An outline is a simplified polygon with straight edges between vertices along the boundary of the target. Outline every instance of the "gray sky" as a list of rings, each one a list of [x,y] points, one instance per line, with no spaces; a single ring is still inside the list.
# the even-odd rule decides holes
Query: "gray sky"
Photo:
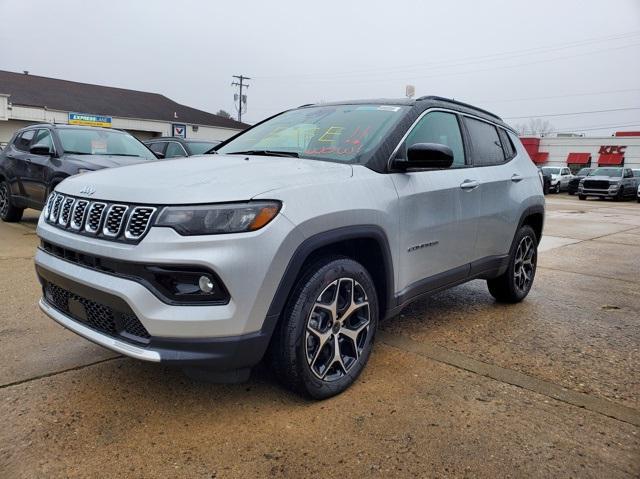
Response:
[[[527,121],[523,116],[634,108],[639,109],[567,116],[545,117],[559,130],[582,130],[591,135],[640,129],[640,0],[537,0],[532,2],[496,1],[443,1],[375,0],[306,2],[298,0],[245,1],[172,1],[0,0],[0,69],[15,71],[29,70],[33,74],[161,93],[181,103],[215,113],[220,107],[234,114],[232,74],[251,76],[246,121],[254,122],[286,108],[306,103],[354,98],[403,97],[406,83],[415,85],[417,95],[433,94],[457,98],[494,111],[513,124]]]

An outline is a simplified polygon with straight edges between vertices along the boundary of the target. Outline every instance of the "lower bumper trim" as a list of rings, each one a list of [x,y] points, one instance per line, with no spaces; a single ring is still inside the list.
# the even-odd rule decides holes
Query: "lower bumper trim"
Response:
[[[160,362],[161,357],[158,352],[144,348],[140,348],[98,332],[68,317],[52,307],[44,298],[40,298],[39,305],[41,310],[51,318],[66,328],[87,339],[99,345],[133,358],[154,362]]]
[[[39,305],[43,312],[64,327],[97,344],[111,350],[132,358],[182,367],[200,367],[215,371],[227,371],[253,367],[260,362],[266,351],[275,325],[278,317],[267,317],[263,330],[257,332],[239,336],[214,338],[166,338],[152,336],[145,347],[138,347],[94,330],[67,316],[48,304],[47,300],[41,297]]]

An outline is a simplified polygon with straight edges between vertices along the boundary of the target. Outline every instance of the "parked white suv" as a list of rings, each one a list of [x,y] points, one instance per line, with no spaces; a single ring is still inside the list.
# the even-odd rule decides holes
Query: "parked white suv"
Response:
[[[407,303],[472,279],[487,279],[490,293],[499,301],[514,302],[524,299],[533,283],[545,207],[540,176],[513,130],[492,113],[436,96],[413,100],[358,101],[305,106],[276,115],[221,144],[213,154],[84,174],[64,181],[50,197],[37,227],[42,242],[34,260],[44,293],[39,305],[52,319],[88,339],[127,356],[181,366],[192,373],[241,380],[265,355],[284,384],[318,399],[340,393],[356,379],[368,360],[379,320],[396,315]]]

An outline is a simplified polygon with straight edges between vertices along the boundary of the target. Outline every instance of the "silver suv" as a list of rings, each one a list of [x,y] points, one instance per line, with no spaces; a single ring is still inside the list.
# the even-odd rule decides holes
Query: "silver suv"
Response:
[[[513,130],[495,115],[462,103],[438,97],[424,97],[414,100],[353,101],[300,107],[271,117],[217,146],[217,155],[198,156],[89,173],[66,179],[49,198],[37,226],[41,242],[34,261],[44,292],[39,306],[56,322],[96,343],[133,358],[178,365],[192,375],[228,381],[246,379],[251,368],[265,357],[284,384],[304,394],[321,399],[339,393],[353,383],[368,360],[379,321],[395,315],[410,302],[473,279],[486,279],[490,293],[500,302],[520,302],[529,292],[536,272],[537,248],[543,230],[544,206],[541,178]]]

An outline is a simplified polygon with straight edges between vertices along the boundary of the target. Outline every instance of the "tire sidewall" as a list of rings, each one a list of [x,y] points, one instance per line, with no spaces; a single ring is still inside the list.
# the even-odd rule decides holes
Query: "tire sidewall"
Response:
[[[10,213],[12,205],[11,204],[11,190],[7,181],[6,180],[2,180],[1,182],[0,180],[0,188],[5,189],[6,189],[7,201],[8,204],[5,211],[0,210],[0,219],[4,220],[4,221],[8,220]]]
[[[509,289],[511,289],[513,294],[517,299],[519,301],[526,297],[530,291],[534,281],[537,270],[538,256],[538,240],[534,231],[530,226],[524,224],[518,231],[514,239],[512,250],[510,254],[509,265],[507,272],[509,281]],[[520,243],[525,236],[530,236],[534,242],[535,248],[535,264],[531,281],[531,282],[525,292],[516,287],[514,278],[515,264],[515,259],[518,247]]]
[[[362,265],[350,259],[344,258],[333,260],[318,268],[312,276],[306,278],[298,292],[297,299],[288,313],[289,321],[295,321],[296,326],[287,346],[295,351],[298,374],[308,394],[317,399],[326,398],[337,394],[348,388],[357,378],[365,366],[371,353],[379,318],[379,311],[377,295],[372,278]],[[331,282],[343,277],[354,278],[363,288],[369,301],[370,317],[369,336],[366,344],[358,360],[342,378],[332,382],[323,381],[316,377],[309,366],[306,357],[306,347],[305,334],[307,321],[314,303],[321,293]]]

